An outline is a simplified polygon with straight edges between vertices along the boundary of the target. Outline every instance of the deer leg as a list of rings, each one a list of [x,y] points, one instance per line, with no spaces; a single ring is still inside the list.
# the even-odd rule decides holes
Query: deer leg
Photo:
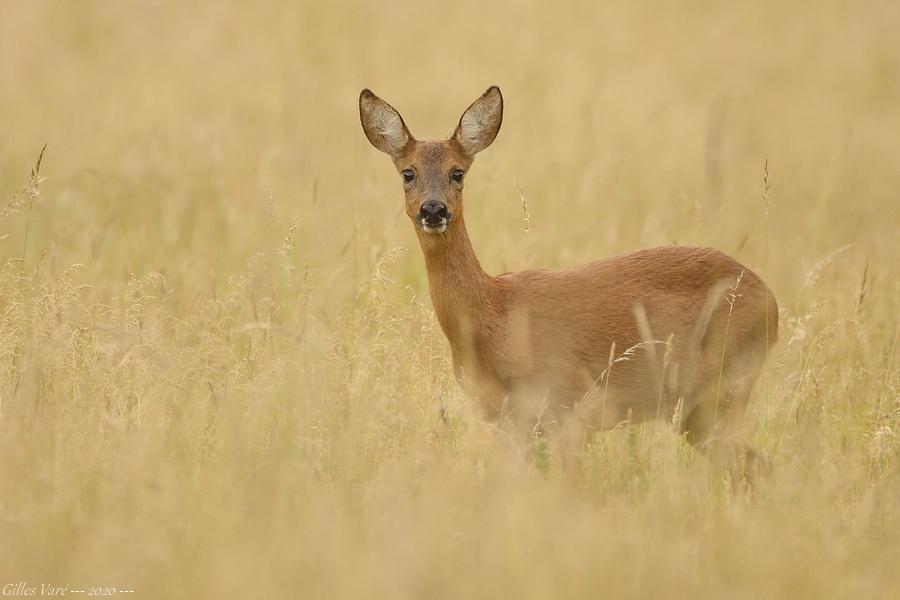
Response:
[[[751,447],[743,441],[739,431],[755,378],[752,374],[746,372],[739,377],[723,378],[729,385],[723,384],[721,391],[718,384],[707,386],[697,398],[699,402],[690,410],[682,421],[681,430],[687,442],[709,458],[712,463],[718,467],[728,469],[734,474],[747,481],[751,480],[754,473],[767,470],[767,462]]]

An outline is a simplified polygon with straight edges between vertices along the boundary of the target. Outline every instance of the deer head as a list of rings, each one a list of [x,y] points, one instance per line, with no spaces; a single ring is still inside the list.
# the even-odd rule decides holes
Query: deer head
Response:
[[[405,196],[407,214],[413,222],[420,237],[444,234],[455,227],[462,227],[462,195],[464,178],[476,154],[490,145],[496,137],[502,123],[503,101],[499,88],[493,85],[464,112],[452,136],[447,140],[416,140],[409,131],[401,116],[394,108],[366,88],[361,92],[359,100],[361,124],[368,139],[377,148],[390,156],[402,179]]]

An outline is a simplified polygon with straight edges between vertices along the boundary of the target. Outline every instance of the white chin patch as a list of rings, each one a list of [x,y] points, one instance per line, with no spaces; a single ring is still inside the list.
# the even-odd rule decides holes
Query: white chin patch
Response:
[[[447,221],[445,218],[441,223],[441,224],[435,227],[429,226],[425,222],[421,222],[422,228],[426,233],[443,233],[447,228]]]

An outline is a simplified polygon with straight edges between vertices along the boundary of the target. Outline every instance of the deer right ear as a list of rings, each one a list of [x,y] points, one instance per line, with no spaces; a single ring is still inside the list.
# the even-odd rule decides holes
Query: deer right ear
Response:
[[[401,155],[403,151],[414,139],[408,130],[400,114],[392,107],[373,93],[368,89],[363,89],[359,98],[360,119],[363,129],[367,137],[373,146],[395,158]]]

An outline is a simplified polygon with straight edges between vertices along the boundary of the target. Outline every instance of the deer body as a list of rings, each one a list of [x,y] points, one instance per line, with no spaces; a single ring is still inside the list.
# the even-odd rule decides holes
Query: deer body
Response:
[[[462,180],[476,153],[494,141],[502,119],[502,96],[493,86],[465,112],[450,141],[415,141],[396,111],[365,89],[359,99],[363,127],[372,144],[391,155],[404,180],[408,214],[413,221],[426,263],[431,298],[437,318],[450,344],[456,376],[479,398],[488,416],[508,418],[529,428],[537,421],[550,428],[572,421],[589,428],[605,429],[628,418],[639,420],[657,416],[670,417],[679,399],[683,402],[682,428],[694,444],[705,444],[721,415],[742,412],[753,384],[777,333],[777,305],[771,292],[759,277],[730,257],[714,249],[670,246],[642,250],[568,269],[537,269],[492,276],[483,271],[467,235],[462,210]]]

